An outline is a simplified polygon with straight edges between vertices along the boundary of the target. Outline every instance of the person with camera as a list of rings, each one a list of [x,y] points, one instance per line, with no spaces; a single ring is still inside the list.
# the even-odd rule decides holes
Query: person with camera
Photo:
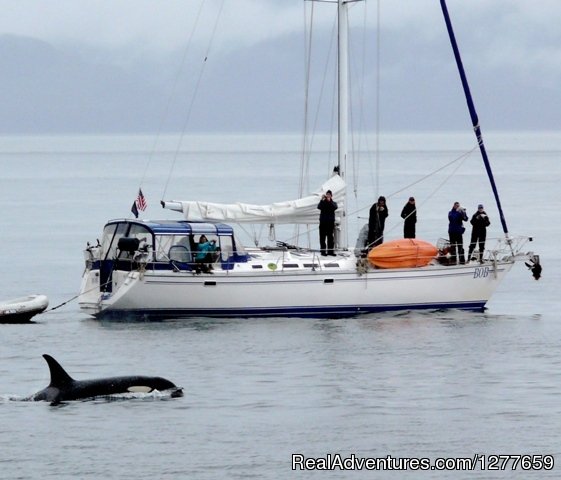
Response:
[[[468,253],[468,259],[473,260],[478,260],[481,264],[483,261],[483,255],[485,247],[486,235],[486,229],[490,224],[489,218],[484,209],[483,205],[479,203],[477,211],[472,217],[470,221],[472,228],[471,238]],[[478,259],[471,257],[475,249],[477,243],[479,247]]]
[[[454,202],[452,209],[448,214],[449,224],[448,230],[450,243],[450,251],[455,263],[465,264],[465,254],[463,246],[463,234],[465,231],[465,227],[463,227],[463,222],[468,220],[465,208],[461,207],[460,202]]]
[[[332,199],[332,190],[328,190],[322,197],[317,207],[320,211],[319,225],[320,247],[322,256],[326,256],[328,255],[335,256],[334,247],[335,212],[338,208],[337,203]]]
[[[196,268],[195,266],[196,273],[200,273],[201,271],[204,273],[211,273],[212,269],[212,265],[211,264],[213,260],[211,253],[216,250],[216,240],[209,241],[205,235],[201,235],[198,243],[196,248],[197,252],[195,256]]]
[[[383,236],[385,225],[385,221],[389,214],[387,205],[386,204],[386,199],[384,196],[380,196],[375,204],[373,204],[369,212],[369,222],[368,243],[370,247],[374,247],[383,243]]]
[[[416,233],[417,211],[414,197],[409,197],[408,201],[402,209],[401,216],[404,220],[404,238],[416,238]]]

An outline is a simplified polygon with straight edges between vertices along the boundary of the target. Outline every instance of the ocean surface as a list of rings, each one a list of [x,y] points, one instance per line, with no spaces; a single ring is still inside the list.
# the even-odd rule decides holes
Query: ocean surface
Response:
[[[489,134],[486,138],[510,234],[533,236],[526,248],[540,254],[544,277],[536,282],[522,263],[516,265],[489,303],[485,314],[453,311],[392,313],[331,320],[296,319],[172,320],[155,323],[100,322],[80,312],[76,299],[84,264],[82,252],[87,242],[96,242],[107,219],[127,217],[140,185],[149,204],[143,218],[178,218],[159,207],[159,199],[194,199],[267,203],[297,198],[302,156],[298,137],[212,135],[183,138],[143,136],[111,137],[0,137],[0,300],[41,292],[59,309],[37,316],[33,325],[0,325],[0,479],[144,478],[149,479],[417,478],[430,479],[560,478],[561,468],[561,326],[560,312],[561,257],[558,245],[561,234],[561,133],[514,133]],[[454,134],[398,134],[381,137],[379,155],[367,151],[375,142],[361,143],[361,164],[349,178],[349,241],[351,245],[379,193],[387,196],[390,215],[386,224],[386,239],[401,236],[400,210],[409,196],[415,195],[419,210],[418,237],[433,242],[446,235],[447,213],[456,199],[471,213],[483,202],[491,218],[489,237],[502,236],[498,214],[478,152],[471,136]],[[150,395],[69,403],[55,407],[43,402],[21,401],[49,383],[49,372],[41,354],[50,353],[77,379],[134,374],[162,376],[185,388],[184,398]],[[293,453],[312,460],[340,454],[342,459],[411,458],[475,458],[478,467],[470,471],[293,471]],[[320,150],[309,158],[309,179],[303,189],[316,190],[329,173],[329,138],[315,139]],[[524,470],[514,457],[493,465],[493,455],[552,455],[555,463],[553,470]]]

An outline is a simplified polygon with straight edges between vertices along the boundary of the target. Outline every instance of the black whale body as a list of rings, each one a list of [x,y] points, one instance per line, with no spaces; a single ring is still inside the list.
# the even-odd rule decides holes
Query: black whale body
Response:
[[[47,401],[55,405],[64,401],[83,399],[132,392],[143,392],[148,393],[155,390],[162,391],[171,390],[171,397],[178,397],[183,395],[182,388],[177,386],[170,381],[161,377],[139,376],[126,376],[84,380],[74,380],[54,358],[49,355],[43,355],[49,367],[51,378],[50,384],[44,389],[29,398],[34,401]]]

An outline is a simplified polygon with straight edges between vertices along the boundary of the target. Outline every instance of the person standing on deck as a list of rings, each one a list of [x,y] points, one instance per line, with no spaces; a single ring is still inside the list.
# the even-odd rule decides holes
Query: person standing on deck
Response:
[[[328,255],[335,256],[334,247],[335,210],[338,208],[337,204],[333,199],[331,190],[328,190],[322,197],[317,207],[320,211],[319,226],[320,243],[321,255],[326,256]]]
[[[483,205],[479,203],[477,212],[472,217],[470,221],[473,227],[472,230],[470,244],[468,252],[468,259],[471,261],[477,242],[479,246],[479,252],[478,259],[481,264],[483,261],[483,255],[485,247],[486,235],[486,229],[490,224],[489,218],[484,209]]]
[[[374,247],[383,243],[383,234],[385,225],[385,221],[389,214],[388,209],[386,204],[386,200],[384,196],[380,196],[375,204],[372,205],[369,212],[369,223],[368,244],[370,248]]]
[[[408,201],[402,209],[401,216],[404,220],[404,238],[410,238],[414,239],[416,237],[416,233],[417,211],[414,197],[410,197]]]
[[[463,227],[463,221],[468,221],[468,218],[466,214],[465,208],[461,207],[459,202],[455,202],[451,210],[448,215],[449,223],[448,233],[449,233],[450,246],[452,257],[455,257],[455,263],[465,264],[465,257],[463,245],[463,234],[465,231],[465,227]]]

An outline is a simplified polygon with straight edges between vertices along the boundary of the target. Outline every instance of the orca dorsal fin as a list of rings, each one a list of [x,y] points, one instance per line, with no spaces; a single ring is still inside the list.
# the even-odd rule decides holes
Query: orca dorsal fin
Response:
[[[63,368],[54,358],[47,354],[43,354],[43,356],[49,366],[51,379],[49,387],[50,386],[58,387],[70,384],[74,381]]]

